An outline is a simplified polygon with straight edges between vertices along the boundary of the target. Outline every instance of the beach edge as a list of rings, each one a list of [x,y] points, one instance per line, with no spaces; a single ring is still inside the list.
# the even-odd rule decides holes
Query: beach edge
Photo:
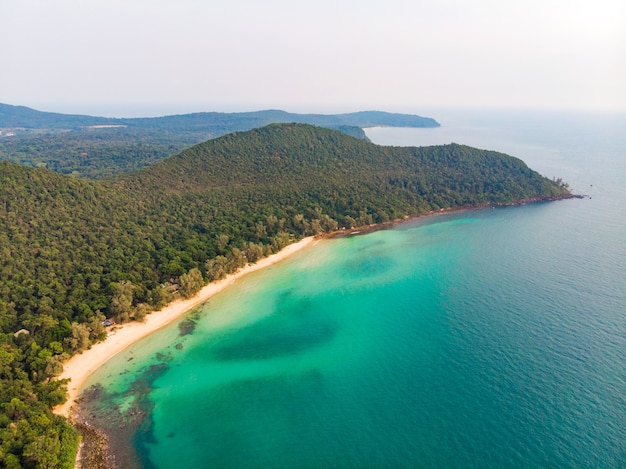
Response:
[[[66,402],[52,408],[55,414],[71,419],[71,410],[77,402],[81,388],[89,376],[109,360],[133,344],[171,323],[234,283],[238,279],[253,272],[261,270],[286,259],[301,250],[314,244],[319,239],[309,236],[289,245],[278,252],[260,260],[254,264],[250,264],[221,280],[207,284],[193,297],[189,299],[178,299],[172,302],[162,309],[148,314],[144,322],[131,322],[120,325],[102,341],[95,344],[83,352],[72,357],[63,364],[63,372],[57,376],[55,380],[70,379],[67,389],[68,395]]]

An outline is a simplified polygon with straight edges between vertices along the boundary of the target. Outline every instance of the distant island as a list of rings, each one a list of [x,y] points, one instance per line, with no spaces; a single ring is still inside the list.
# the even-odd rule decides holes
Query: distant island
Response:
[[[331,128],[342,126],[370,127],[375,126],[416,127],[435,127],[440,126],[434,119],[415,115],[392,113],[377,111],[366,111],[338,114],[300,114],[277,110],[266,110],[250,112],[227,113],[221,112],[203,112],[147,118],[116,118],[44,112],[23,106],[16,106],[0,103],[0,128],[48,129],[65,130],[93,126],[110,125],[143,128],[165,128],[169,130],[188,130],[192,128],[226,133],[238,130],[247,130],[272,123],[304,123]]]
[[[278,110],[232,113],[208,112],[149,118],[112,118],[42,112],[26,107],[0,104],[0,160],[6,160],[34,167],[45,167],[54,171],[88,179],[102,179],[148,166],[195,144],[236,131],[244,131],[274,123],[305,123],[337,130],[360,139],[368,139],[362,128],[377,126],[410,127],[436,127],[440,125],[433,119],[416,115],[369,111],[341,114],[296,114]]]
[[[50,409],[66,401],[66,382],[50,379],[60,374],[67,359],[106,337],[105,322],[143,321],[150,312],[161,309],[175,299],[192,298],[205,284],[218,280],[305,237],[364,227],[452,209],[505,205],[572,197],[565,184],[542,177],[515,157],[456,144],[431,147],[382,147],[331,129],[292,122],[232,133],[193,146],[149,167],[102,181],[86,180],[5,161],[0,163],[0,325],[3,345],[0,349],[0,465],[7,467],[73,467],[79,437],[76,429]]]

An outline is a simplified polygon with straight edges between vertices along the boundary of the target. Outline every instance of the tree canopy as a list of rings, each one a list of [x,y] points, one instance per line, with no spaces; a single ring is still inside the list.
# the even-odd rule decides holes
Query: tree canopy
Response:
[[[142,170],[101,181],[89,181],[7,162],[0,162],[0,406],[0,465],[15,467],[70,467],[77,434],[64,420],[51,414],[50,408],[66,399],[62,383],[50,381],[66,358],[104,337],[103,320],[110,317],[119,322],[143,318],[148,311],[160,308],[176,296],[191,296],[208,281],[216,280],[307,235],[384,222],[447,208],[505,204],[570,196],[567,188],[530,170],[521,160],[503,154],[457,145],[416,148],[381,147],[336,131],[304,124],[274,124],[263,128],[231,134],[199,144]]]
[[[286,123],[290,122],[307,123],[334,129],[357,138],[367,139],[362,128],[372,126],[435,127],[440,125],[432,119],[415,115],[368,111],[344,114],[325,115],[319,114],[298,114],[275,110],[233,113],[206,112],[150,118],[126,118],[122,119],[43,112],[21,106],[13,106],[0,103],[0,158],[34,167],[45,167],[54,171],[88,179],[100,179],[148,166],[195,144],[235,131],[242,131],[278,122]],[[12,137],[3,137],[3,129],[11,131]]]

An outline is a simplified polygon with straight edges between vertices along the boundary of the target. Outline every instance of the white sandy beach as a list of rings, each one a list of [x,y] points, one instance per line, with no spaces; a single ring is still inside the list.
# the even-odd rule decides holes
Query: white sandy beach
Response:
[[[170,323],[191,309],[205,301],[231,284],[236,280],[249,273],[263,269],[284,259],[296,252],[310,245],[316,240],[312,237],[307,237],[296,243],[289,245],[279,252],[261,260],[255,264],[251,264],[220,281],[212,283],[206,286],[193,298],[184,300],[176,300],[160,311],[148,314],[144,323],[132,322],[117,326],[114,333],[110,334],[104,341],[94,345],[89,349],[73,357],[65,363],[63,372],[57,379],[71,379],[68,388],[68,399],[66,403],[55,408],[53,412],[67,417],[78,396],[79,391],[86,379],[99,367],[132,344]]]

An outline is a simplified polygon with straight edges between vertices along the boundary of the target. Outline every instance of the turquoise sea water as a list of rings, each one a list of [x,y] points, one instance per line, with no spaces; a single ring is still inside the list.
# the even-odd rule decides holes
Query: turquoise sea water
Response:
[[[389,230],[321,242],[274,267],[242,279],[193,314],[193,332],[184,335],[180,322],[143,340],[99,370],[88,383],[102,386],[101,398],[91,404],[95,416],[119,413],[110,430],[127,427],[119,421],[140,421],[128,439],[142,467],[164,468],[203,467],[228,468],[367,468],[392,467],[457,468],[626,467],[626,216],[626,120],[623,116],[468,112],[433,115],[445,125],[439,129],[372,129],[367,132],[374,143],[412,145],[455,142],[513,153],[547,176],[563,177],[577,193],[590,194],[589,199],[466,212],[411,221]]]

